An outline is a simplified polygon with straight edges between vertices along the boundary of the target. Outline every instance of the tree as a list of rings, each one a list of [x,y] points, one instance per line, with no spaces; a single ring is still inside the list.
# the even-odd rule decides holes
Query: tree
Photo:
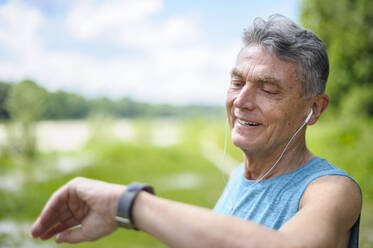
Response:
[[[44,116],[45,119],[81,119],[86,117],[89,111],[89,104],[87,100],[83,97],[79,95],[72,93],[65,92],[60,90],[52,93],[48,93],[46,101],[46,110]]]
[[[9,119],[9,114],[7,109],[6,108],[6,103],[10,88],[10,84],[8,83],[0,82],[0,119]]]
[[[41,119],[44,113],[45,107],[46,94],[47,94],[46,90],[36,85],[33,81],[26,80],[19,83],[12,85],[7,100],[7,106],[11,119],[11,123],[8,129],[9,147],[12,152],[18,152],[27,157],[33,157],[36,151],[35,122]]]
[[[331,97],[331,104],[337,107],[349,91],[356,87],[364,86],[366,89],[373,90],[373,10],[373,1],[369,0],[302,0],[301,21],[304,26],[314,31],[325,42],[330,58],[331,70],[327,88],[327,92]]]

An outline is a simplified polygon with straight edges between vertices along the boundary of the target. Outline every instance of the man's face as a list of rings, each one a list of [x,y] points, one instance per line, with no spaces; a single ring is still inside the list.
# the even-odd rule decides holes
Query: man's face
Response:
[[[232,71],[230,88],[227,93],[226,106],[228,118],[231,129],[232,140],[234,144],[247,152],[258,154],[269,154],[280,146],[286,144],[290,138],[303,123],[309,111],[306,110],[306,100],[301,97],[301,84],[296,75],[296,63],[285,61],[268,52],[265,48],[257,45],[250,45],[242,50],[239,55],[235,66]]]

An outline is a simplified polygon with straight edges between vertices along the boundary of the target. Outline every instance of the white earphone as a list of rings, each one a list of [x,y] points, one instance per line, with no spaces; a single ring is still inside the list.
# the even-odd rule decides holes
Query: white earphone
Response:
[[[305,122],[303,123],[307,124],[311,117],[313,113],[313,111],[311,107],[310,112],[305,120]]]

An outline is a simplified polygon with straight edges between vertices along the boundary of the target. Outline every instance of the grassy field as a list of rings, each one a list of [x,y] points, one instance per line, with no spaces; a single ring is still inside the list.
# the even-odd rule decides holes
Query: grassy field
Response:
[[[169,125],[167,121],[160,122],[155,120],[138,120],[133,122],[134,134],[127,141],[104,133],[111,128],[96,127],[95,135],[79,150],[43,153],[33,160],[2,156],[0,160],[0,179],[11,178],[10,187],[0,189],[0,247],[55,247],[54,241],[42,242],[33,240],[26,234],[32,221],[37,217],[42,207],[53,191],[75,176],[83,176],[123,184],[127,184],[132,181],[146,182],[154,186],[159,196],[209,208],[213,207],[224,186],[221,171],[207,159],[201,151],[202,142],[207,141],[215,143],[222,149],[224,145],[224,121],[195,119],[187,121],[171,121],[173,129],[173,142],[161,143],[153,141],[156,136],[171,136],[166,132],[154,135],[154,129]],[[315,153],[328,159],[354,176],[361,184],[364,194],[364,208],[361,232],[361,247],[373,247],[373,217],[370,213],[373,189],[373,184],[369,177],[373,171],[373,157],[371,151],[373,136],[373,123],[366,121],[357,121],[337,122],[325,121],[309,129],[308,136],[308,145]],[[157,240],[141,232],[118,230],[115,233],[98,241],[79,244],[73,247],[166,247]],[[231,157],[238,161],[242,158],[241,153],[230,144],[227,151]],[[217,161],[222,159],[222,153],[216,152]],[[65,244],[57,247],[72,247]],[[18,185],[11,182],[19,180]]]

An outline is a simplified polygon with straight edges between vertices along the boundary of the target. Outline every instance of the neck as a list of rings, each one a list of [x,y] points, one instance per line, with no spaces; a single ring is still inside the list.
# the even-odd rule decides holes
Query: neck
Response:
[[[305,144],[305,135],[303,132],[299,134],[300,138],[293,140],[285,152],[282,158],[278,162],[276,166],[266,175],[265,174],[269,171],[279,158],[285,147],[286,143],[279,146],[273,150],[269,152],[261,154],[251,154],[244,150],[244,159],[245,167],[244,174],[247,179],[252,180],[257,180],[265,175],[264,179],[265,179],[281,175],[289,172],[297,168],[298,168],[313,157],[313,155],[307,148]]]

